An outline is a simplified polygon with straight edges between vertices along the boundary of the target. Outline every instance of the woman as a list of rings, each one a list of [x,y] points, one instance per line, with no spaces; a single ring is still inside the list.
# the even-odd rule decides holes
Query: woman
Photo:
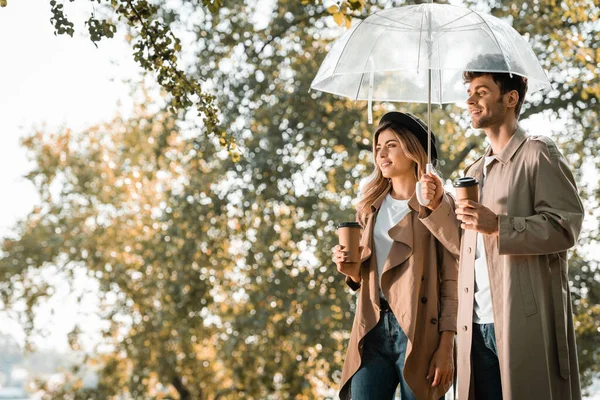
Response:
[[[382,118],[374,135],[374,172],[362,190],[358,207],[357,218],[362,227],[361,248],[361,262],[354,264],[343,263],[349,255],[338,246],[334,248],[333,260],[351,288],[359,291],[357,308],[342,376],[340,398],[356,400],[382,400],[393,399],[399,383],[402,400],[436,400],[443,396],[453,382],[453,352],[457,307],[457,258],[459,250],[458,238],[450,249],[445,249],[435,237],[439,232],[427,229],[427,219],[435,214],[420,206],[415,195],[415,185],[421,175],[425,173],[427,140],[427,129],[424,123],[410,114],[390,112]],[[432,134],[432,158],[436,161],[435,139]],[[453,208],[439,208],[446,212],[452,212]]]

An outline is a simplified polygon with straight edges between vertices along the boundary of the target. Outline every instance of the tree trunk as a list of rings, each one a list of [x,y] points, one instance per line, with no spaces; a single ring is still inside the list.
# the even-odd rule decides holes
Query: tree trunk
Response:
[[[180,377],[177,376],[172,379],[172,384],[180,395],[180,400],[192,400],[192,397],[190,392],[184,385]],[[199,399],[203,398],[202,397],[200,393]]]

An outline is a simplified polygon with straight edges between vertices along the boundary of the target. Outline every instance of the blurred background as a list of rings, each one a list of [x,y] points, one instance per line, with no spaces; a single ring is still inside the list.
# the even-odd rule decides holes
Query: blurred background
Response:
[[[181,39],[178,65],[215,98],[222,135],[207,135],[208,123],[191,108],[173,107],[173,95],[133,55],[132,44],[141,35],[134,25],[118,22],[109,2],[66,2],[63,9],[74,24],[74,37],[55,34],[49,0],[13,0],[0,10],[0,186],[2,190],[0,222],[0,399],[322,399],[335,397],[356,302],[331,262],[330,249],[337,243],[336,223],[354,219],[354,206],[360,181],[372,170],[370,141],[373,127],[367,123],[367,105],[308,90],[328,47],[350,24],[378,10],[407,3],[400,1],[353,0],[345,18],[327,9],[338,3],[305,0],[153,1],[159,20]],[[600,275],[599,186],[600,148],[600,8],[594,0],[451,1],[505,19],[529,41],[553,83],[553,89],[527,97],[520,121],[531,134],[552,136],[575,172],[588,215],[577,248],[570,252],[570,271],[582,382],[588,399],[600,399]],[[471,129],[465,106],[459,104],[433,108],[432,127],[441,145],[442,176],[449,181],[461,175],[463,167],[486,147],[485,135]],[[90,14],[115,19],[116,37],[92,43],[88,32]],[[374,103],[374,120],[390,110],[410,111],[425,119],[426,108],[421,105]],[[222,137],[235,140],[236,152],[222,146]],[[141,57],[154,62],[150,51]]]

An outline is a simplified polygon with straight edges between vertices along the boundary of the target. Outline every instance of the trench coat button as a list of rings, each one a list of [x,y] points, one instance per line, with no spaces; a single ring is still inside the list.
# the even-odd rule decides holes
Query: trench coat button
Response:
[[[427,297],[423,297],[422,296],[421,301],[423,304],[427,303],[428,300]]]
[[[464,290],[465,293],[468,293],[469,291],[468,287],[465,287]]]
[[[470,247],[467,248],[467,253],[471,254],[470,253],[472,252],[472,248]]]
[[[436,318],[432,318],[431,321],[432,324],[436,324],[437,323],[437,319]]]
[[[521,232],[526,229],[526,223],[520,217],[519,219],[515,218],[514,223],[514,228],[519,232]]]
[[[462,328],[463,331],[467,331],[468,328],[465,324]]]

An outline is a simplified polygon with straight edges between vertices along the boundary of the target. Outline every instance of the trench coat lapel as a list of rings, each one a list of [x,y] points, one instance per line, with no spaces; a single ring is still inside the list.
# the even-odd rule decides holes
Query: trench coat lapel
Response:
[[[479,201],[481,201],[482,193],[481,183],[483,179],[483,170],[485,163],[485,158],[491,154],[491,147],[488,147],[484,155],[478,160],[468,169],[470,173],[464,174],[467,176],[471,176],[477,179],[480,185],[479,190]]]
[[[409,201],[409,208],[411,209],[407,215],[388,231],[389,235],[394,241],[387,260],[383,269],[383,273],[403,263],[413,254],[414,243],[413,209],[418,209],[418,204],[415,196],[413,195]]]
[[[408,205],[411,210],[400,222],[389,230],[389,235],[394,241],[390,254],[384,267],[383,272],[393,268],[401,264],[409,258],[413,253],[413,239],[414,235],[413,228],[413,217],[412,212],[419,209],[418,200],[414,194],[409,201]],[[362,236],[360,246],[363,247],[361,254],[361,263],[363,263],[372,255],[374,226],[377,214],[381,205],[390,190],[386,190],[373,202],[372,207],[373,215],[369,217]]]
[[[362,235],[361,237],[360,246],[363,247],[361,254],[361,264],[365,262],[372,255],[373,243],[373,233],[376,216],[381,205],[384,199],[389,192],[389,187],[375,200],[371,206],[372,215],[368,219]]]
[[[374,216],[369,217],[365,228],[361,237],[360,246],[362,247],[360,264],[364,263],[372,254],[373,240]]]

